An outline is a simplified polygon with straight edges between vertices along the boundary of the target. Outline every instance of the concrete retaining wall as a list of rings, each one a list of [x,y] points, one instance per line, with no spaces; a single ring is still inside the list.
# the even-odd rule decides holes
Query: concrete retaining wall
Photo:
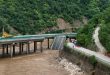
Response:
[[[79,66],[89,75],[110,75],[110,67],[106,65],[105,65],[102,63],[97,61],[97,58],[96,60],[94,56],[89,57],[84,54],[81,53],[77,51],[65,46],[63,50],[61,51],[60,52],[59,56],[62,57],[66,58],[67,59],[73,63],[78,65]]]

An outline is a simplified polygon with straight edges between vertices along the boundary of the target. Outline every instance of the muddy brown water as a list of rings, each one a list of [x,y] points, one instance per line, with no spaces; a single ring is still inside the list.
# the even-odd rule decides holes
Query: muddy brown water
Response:
[[[12,58],[0,58],[0,75],[68,75],[68,73],[63,67],[59,65],[57,61],[55,60],[58,56],[58,51],[56,50],[47,50],[42,53],[38,53],[21,56],[17,56]]]

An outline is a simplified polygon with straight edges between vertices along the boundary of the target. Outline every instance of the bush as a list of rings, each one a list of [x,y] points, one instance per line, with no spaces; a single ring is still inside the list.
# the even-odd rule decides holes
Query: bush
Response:
[[[94,69],[97,63],[96,57],[95,56],[91,56],[90,58],[90,62],[94,67]]]

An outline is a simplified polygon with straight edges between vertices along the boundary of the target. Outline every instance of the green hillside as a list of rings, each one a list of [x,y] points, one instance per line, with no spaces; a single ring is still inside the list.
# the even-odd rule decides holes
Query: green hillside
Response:
[[[101,14],[101,26],[100,24],[101,28],[99,37],[101,42],[107,50],[109,53],[110,51],[110,7],[108,8],[104,11],[105,12]]]
[[[94,42],[92,38],[93,32],[96,27],[99,26],[101,27],[101,30],[99,32],[99,37],[100,41],[104,47],[105,47],[108,52],[110,52],[110,4],[108,7],[101,12],[97,14],[89,20],[89,23],[82,28],[81,27],[78,33],[78,36],[77,37],[78,41],[80,44],[81,45],[88,48],[91,48],[92,45],[94,45]],[[93,50],[93,47],[92,48]]]
[[[71,24],[73,23],[75,19],[81,20],[82,16],[84,16],[88,18],[89,19],[93,17],[96,14],[102,11],[108,6],[108,0],[21,0],[0,0],[0,32],[2,32],[3,25],[4,26],[6,31],[10,31],[9,30],[8,26],[10,26],[14,28],[16,30],[22,34],[35,34],[35,32],[38,32],[45,29],[45,28],[52,27],[57,25],[56,23],[56,19],[58,18],[62,18],[66,21],[71,23]]]
[[[0,33],[2,33],[3,26],[4,27],[5,31],[9,32],[10,31],[9,27],[11,27],[19,32],[19,33],[24,34],[34,34],[37,32],[39,32],[49,27],[50,28],[57,25],[56,21],[58,18],[62,18],[63,19],[71,24],[76,20],[82,20],[82,17],[86,17],[89,21],[87,25],[85,25],[81,28],[79,29],[77,38],[80,45],[84,46],[85,47],[89,47],[94,43],[92,39],[92,35],[95,27],[98,25],[102,26],[101,27],[100,34],[100,36],[99,36],[102,43],[106,48],[109,52],[110,50],[110,35],[109,37],[110,29],[109,31],[110,25],[109,26],[110,22],[110,8],[109,3],[110,5],[110,0],[0,0]]]

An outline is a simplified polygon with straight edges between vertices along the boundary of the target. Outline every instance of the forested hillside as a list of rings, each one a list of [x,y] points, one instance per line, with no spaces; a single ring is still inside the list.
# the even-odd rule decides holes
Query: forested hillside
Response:
[[[35,34],[35,33],[40,31],[46,28],[56,26],[56,20],[57,18],[61,18],[68,22],[72,24],[73,23],[75,19],[81,20],[83,16],[87,17],[89,19],[91,18],[98,13],[102,12],[106,7],[108,7],[109,2],[108,1],[110,0],[0,0],[0,32],[2,32],[2,29],[4,25],[5,31],[9,32],[9,30],[8,26],[10,26],[14,28],[16,30],[22,34]]]
[[[79,20],[81,21],[83,17],[86,17],[89,21],[87,25],[84,25],[84,27],[79,29],[78,34],[78,38],[77,36],[78,41],[82,46],[89,47],[93,44],[92,35],[95,27],[99,25],[100,25],[101,29],[100,31],[100,35],[99,36],[102,43],[106,48],[109,52],[110,50],[110,35],[109,37],[110,29],[109,31],[110,25],[109,26],[110,22],[110,0],[0,0],[0,33],[2,33],[3,26],[4,27],[5,31],[9,32],[10,31],[10,27],[15,30],[19,32],[21,34],[34,34],[37,32],[39,32],[49,27],[50,28],[54,26],[57,26],[56,20],[59,18],[61,18],[70,23],[72,25],[75,20]],[[15,32],[11,33],[12,34]]]
[[[100,23],[101,28],[100,32],[98,33],[100,33],[99,37],[102,44],[104,45],[108,52],[110,52],[110,7],[108,8],[100,15],[101,19],[101,25]]]
[[[81,30],[79,30],[77,38],[80,44],[81,45],[88,48],[91,48],[92,45],[94,45],[94,42],[92,38],[93,33],[94,29],[98,26],[102,28],[101,29],[99,32],[99,37],[100,41],[104,47],[105,47],[108,52],[110,52],[110,5],[109,5],[104,9],[102,10],[104,11],[100,11],[100,13],[94,15],[89,21],[89,23],[82,28],[79,29]],[[110,2],[109,0],[108,2]],[[92,48],[93,50],[93,47]]]

